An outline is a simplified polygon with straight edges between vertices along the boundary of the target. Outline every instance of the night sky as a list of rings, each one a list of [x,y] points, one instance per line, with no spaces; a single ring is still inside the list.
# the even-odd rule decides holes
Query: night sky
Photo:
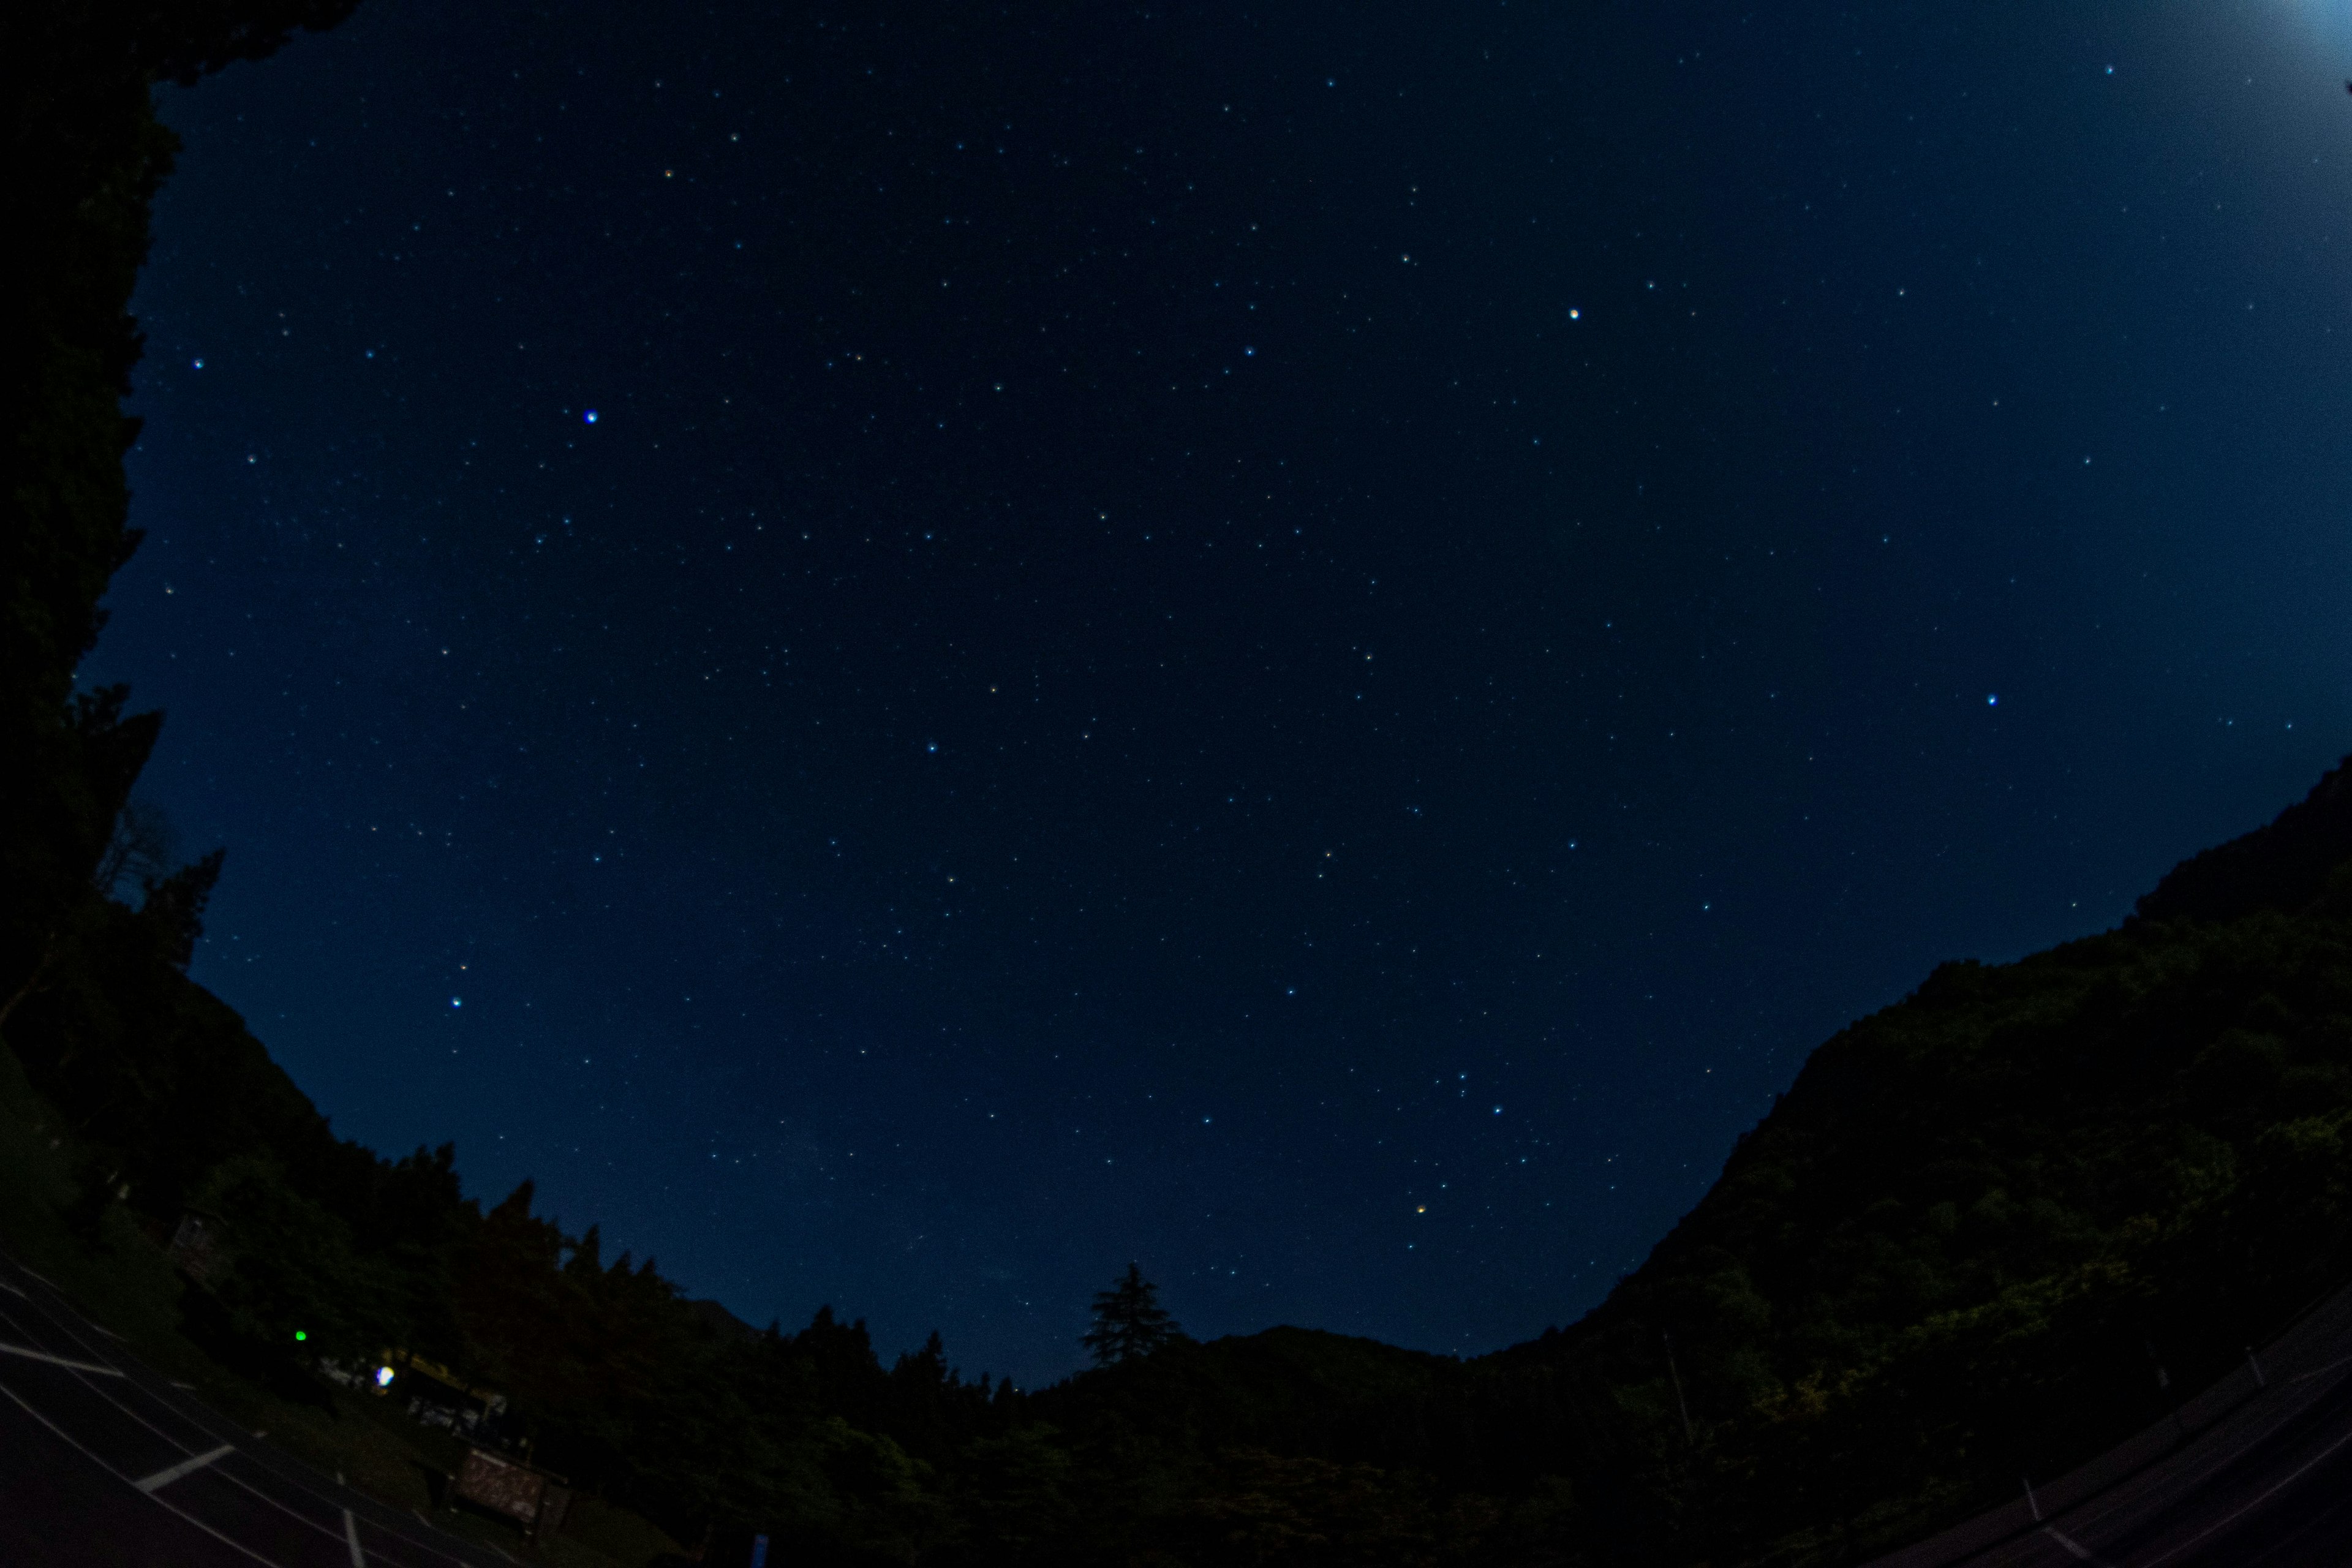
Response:
[[[2111,925],[2175,858],[2266,819],[2352,744],[2352,20],[2298,4],[1979,7],[1639,5],[689,7],[370,0],[340,29],[163,100],[185,144],[142,286],[134,522],[148,531],[87,678],[126,680],[171,719],[144,790],[227,869],[194,973],[236,1006],[341,1131],[391,1153],[454,1138],[471,1193],[537,1177],[543,1207],[761,1324],[831,1303],[870,1321],[886,1356],[939,1327],[961,1366],[1041,1383],[1079,1364],[1088,1296],[1135,1258],[1198,1335],[1295,1322],[1473,1354],[1576,1319],[1667,1229],[1822,1039],[1959,955],[2002,959]]]

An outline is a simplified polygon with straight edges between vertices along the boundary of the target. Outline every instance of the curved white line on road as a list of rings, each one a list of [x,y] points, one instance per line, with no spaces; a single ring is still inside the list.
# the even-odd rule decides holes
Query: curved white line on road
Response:
[[[2159,1556],[2149,1560],[2144,1568],[2152,1568],[2198,1544],[2265,1502],[2352,1442],[2352,1433],[2347,1433],[2312,1458],[2251,1500],[2196,1535]]]
[[[120,1378],[125,1375],[120,1368],[64,1358],[30,1348],[0,1342],[0,1352],[82,1372]]]
[[[5,1384],[0,1384],[0,1394],[5,1394],[59,1439],[84,1457],[103,1472],[128,1482],[129,1478],[123,1476]],[[277,1564],[196,1517],[150,1493],[149,1498],[158,1506],[241,1554],[269,1568],[278,1568]]]
[[[196,1394],[193,1386],[162,1376],[142,1366],[152,1383],[124,1369],[95,1364],[89,1365],[42,1356],[66,1366],[122,1378],[126,1386],[139,1391],[177,1418],[217,1436],[239,1430],[201,1400],[178,1401],[163,1394],[158,1384]],[[427,1528],[424,1536],[409,1531],[396,1510],[362,1493],[360,1502],[390,1514],[390,1519],[371,1517],[370,1525],[397,1544],[461,1568],[474,1568],[479,1560],[463,1555],[463,1549],[470,1544],[456,1541],[421,1510],[415,1517]],[[343,1500],[330,1498],[299,1463],[281,1467],[261,1452],[248,1452],[244,1456],[272,1481],[288,1489],[299,1500],[313,1500],[334,1510]],[[231,1469],[223,1469],[222,1478],[299,1523],[332,1540],[336,1531],[290,1505],[288,1500],[245,1479]],[[45,1298],[0,1281],[0,1286],[26,1300],[50,1325],[70,1339],[87,1343],[75,1326]],[[111,1475],[129,1481],[13,1391],[0,1384],[3,1391],[67,1443]],[[88,1390],[175,1447],[185,1447],[184,1441],[164,1432],[128,1405],[94,1387]],[[261,1562],[269,1562],[157,1496],[154,1500],[174,1514]],[[57,1287],[31,1269],[7,1259],[21,1272],[54,1291]],[[509,1563],[518,1561],[492,1544],[489,1549]]]

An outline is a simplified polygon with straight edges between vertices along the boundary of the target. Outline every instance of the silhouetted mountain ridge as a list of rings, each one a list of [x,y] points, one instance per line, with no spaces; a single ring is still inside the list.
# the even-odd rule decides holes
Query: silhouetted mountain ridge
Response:
[[[2329,891],[2336,873],[2352,856],[2352,758],[2325,774],[2303,801],[2290,806],[2265,826],[2200,853],[2179,865],[2137,903],[2137,913],[2148,920],[2229,921],[2265,909],[2290,912],[2308,908]]]

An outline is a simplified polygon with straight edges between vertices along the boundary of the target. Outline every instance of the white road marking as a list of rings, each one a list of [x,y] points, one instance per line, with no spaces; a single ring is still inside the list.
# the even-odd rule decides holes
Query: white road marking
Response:
[[[351,1510],[345,1509],[343,1512],[346,1542],[348,1546],[352,1568],[366,1568],[364,1556],[357,1536],[355,1519]]]
[[[2148,1568],[2162,1563],[2200,1543],[2264,1503],[2352,1442],[2352,1434],[2339,1437],[2322,1451],[2247,1503],[2163,1554],[2149,1561]]]
[[[177,1464],[158,1471],[133,1483],[142,1491],[151,1494],[172,1482],[209,1465],[235,1451],[234,1445],[225,1445],[211,1451],[192,1457]]]
[[[168,1477],[152,1477],[143,1483],[110,1466],[71,1436],[15,1389],[0,1383],[0,1398],[5,1399],[49,1431],[58,1440],[92,1464],[100,1472],[142,1489],[156,1504],[191,1528],[218,1542],[226,1548],[266,1568],[278,1568],[270,1560],[173,1503]],[[467,1553],[462,1544],[453,1540],[422,1510],[416,1510],[416,1519],[427,1527],[423,1535],[409,1533],[396,1524],[375,1523],[403,1547],[415,1547],[446,1568],[459,1568],[482,1561]],[[338,1533],[330,1522],[297,1510],[271,1492],[259,1489],[232,1470],[224,1470],[223,1479],[283,1513],[299,1520],[302,1525],[332,1540]],[[0,1342],[0,1353],[14,1349],[20,1356],[56,1363],[78,1370],[125,1378],[130,1386],[145,1386],[138,1380],[129,1378],[125,1369],[103,1364],[78,1363]],[[290,1484],[297,1493],[324,1503],[330,1500],[296,1476],[274,1476],[280,1484]],[[0,1279],[0,1291],[16,1294],[41,1306],[42,1300]],[[199,1426],[224,1425],[215,1412],[199,1407]],[[92,1387],[90,1391],[154,1429],[128,1406]],[[177,1380],[158,1377],[155,1381],[194,1393],[195,1387]],[[57,1326],[71,1333],[76,1327],[52,1311],[47,1315],[58,1319]],[[236,1451],[238,1445],[231,1443],[205,1459]],[[45,1279],[16,1264],[19,1272],[48,1284]],[[363,1547],[363,1560],[383,1561]],[[0,1267],[14,1262],[0,1255]],[[330,1504],[329,1519],[339,1505]],[[90,1353],[104,1353],[92,1348]]]
[[[2339,1359],[2295,1375],[2289,1381],[2297,1383],[2315,1379],[2352,1364],[2352,1357]]]
[[[73,1370],[116,1377],[125,1375],[120,1368],[68,1359],[29,1348],[0,1342],[0,1352],[64,1367]]]
[[[105,1473],[127,1479],[11,1389],[0,1384],[0,1394],[6,1396],[66,1445],[80,1454]],[[238,1553],[269,1568],[276,1568],[269,1561],[207,1523],[178,1509],[166,1500],[159,1497],[154,1499],[157,1504],[202,1532],[214,1538]]]
[[[2045,1528],[2043,1532],[2077,1560],[2089,1563],[2104,1564],[2105,1561],[2064,1534],[2053,1528]]]

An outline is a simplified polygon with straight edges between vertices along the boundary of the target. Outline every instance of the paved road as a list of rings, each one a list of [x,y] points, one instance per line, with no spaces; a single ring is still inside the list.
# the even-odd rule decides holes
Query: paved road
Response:
[[[268,1564],[291,1568],[505,1568],[505,1554],[458,1541],[416,1516],[383,1505],[276,1452],[129,1355],[121,1342],[86,1321],[39,1277],[0,1256],[0,1560],[14,1568],[208,1568]]]
[[[1873,1568],[2333,1568],[2352,1563],[2352,1289],[2320,1305],[2234,1373],[2182,1405],[2179,1422],[2164,1421],[2069,1474],[1927,1542],[1878,1560]]]

